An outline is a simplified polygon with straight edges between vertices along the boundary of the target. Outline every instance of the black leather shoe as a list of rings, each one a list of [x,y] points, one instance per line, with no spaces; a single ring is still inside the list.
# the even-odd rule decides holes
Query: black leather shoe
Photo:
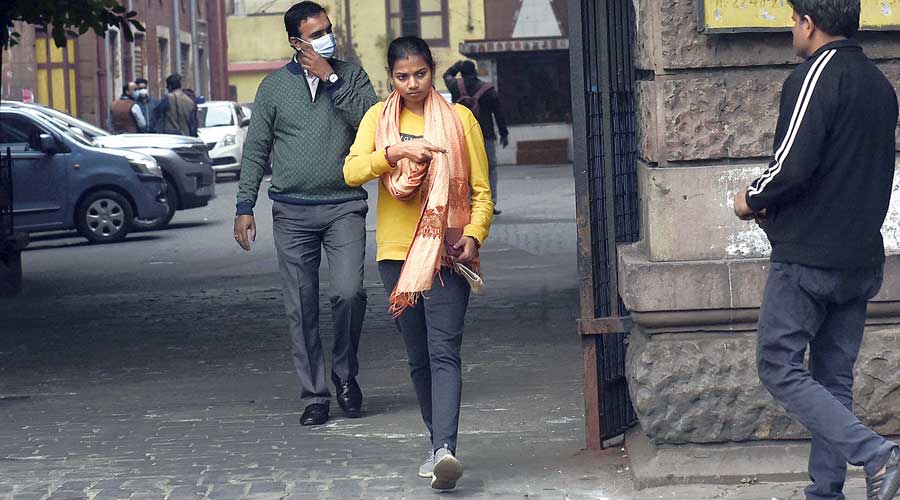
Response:
[[[301,425],[306,426],[321,425],[327,422],[329,415],[329,407],[327,404],[315,403],[306,407],[306,408],[300,419]]]
[[[347,381],[342,380],[336,375],[333,372],[331,376],[336,390],[336,398],[339,405],[346,417],[351,418],[359,418],[363,416],[362,407],[362,402],[363,398],[361,390],[355,378]]]
[[[884,471],[870,477],[866,477],[867,489],[867,500],[891,500],[895,499],[900,491],[900,448],[895,447],[892,451],[888,461],[885,466]]]

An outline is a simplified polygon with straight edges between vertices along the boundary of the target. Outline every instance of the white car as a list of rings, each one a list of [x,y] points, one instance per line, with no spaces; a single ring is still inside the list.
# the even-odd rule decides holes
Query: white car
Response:
[[[217,173],[234,173],[239,179],[240,173],[240,165],[244,146],[250,121],[249,109],[231,101],[209,101],[198,106],[198,132],[200,139],[207,145],[209,157],[213,160],[212,168]]]

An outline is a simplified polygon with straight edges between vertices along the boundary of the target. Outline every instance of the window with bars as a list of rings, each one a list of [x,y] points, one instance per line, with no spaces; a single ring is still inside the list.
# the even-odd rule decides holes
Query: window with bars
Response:
[[[145,53],[145,38],[143,34],[136,33],[134,36],[134,78],[146,78],[147,73]]]
[[[421,36],[431,47],[449,47],[449,29],[448,0],[386,0],[387,24],[389,37],[393,39],[400,36]]]
[[[159,68],[158,73],[159,79],[158,84],[158,88],[162,93],[162,89],[165,89],[165,80],[171,72],[169,42],[167,38],[163,37],[158,37],[159,63]]]
[[[191,74],[191,48],[190,44],[180,43],[181,67],[178,69],[183,79],[183,83]]]

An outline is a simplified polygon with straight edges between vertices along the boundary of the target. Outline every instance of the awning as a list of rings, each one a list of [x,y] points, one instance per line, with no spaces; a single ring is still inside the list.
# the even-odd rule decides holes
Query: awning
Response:
[[[569,42],[568,38],[562,37],[555,37],[553,38],[536,38],[499,40],[467,41],[460,43],[459,52],[464,55],[470,57],[476,57],[515,52],[526,52],[545,51],[568,50],[569,46]]]

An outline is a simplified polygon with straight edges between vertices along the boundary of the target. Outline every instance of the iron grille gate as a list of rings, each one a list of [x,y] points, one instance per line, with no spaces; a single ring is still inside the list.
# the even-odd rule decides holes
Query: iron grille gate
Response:
[[[579,270],[582,277],[582,303],[579,330],[582,334],[585,357],[585,397],[588,447],[602,447],[604,441],[622,434],[636,422],[636,416],[630,401],[625,373],[625,350],[629,326],[628,313],[618,293],[617,244],[636,242],[640,236],[639,196],[637,182],[637,126],[635,88],[636,73],[632,52],[635,24],[632,0],[570,0],[570,46],[573,75],[573,123],[575,135],[577,196],[579,229]]]

